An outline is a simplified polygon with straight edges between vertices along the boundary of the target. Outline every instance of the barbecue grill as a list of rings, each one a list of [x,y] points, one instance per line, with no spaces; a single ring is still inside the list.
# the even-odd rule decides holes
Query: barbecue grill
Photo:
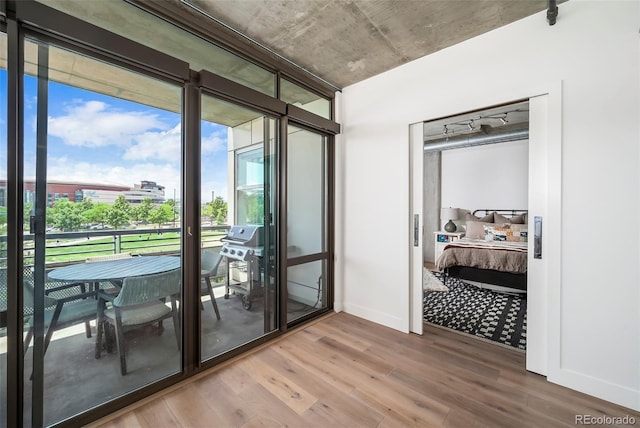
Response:
[[[252,297],[259,290],[261,285],[260,276],[260,261],[262,260],[264,248],[264,227],[255,225],[237,225],[231,227],[227,235],[221,239],[223,245],[220,251],[221,255],[226,257],[227,263],[227,279],[224,298],[228,299],[231,291],[242,294],[243,307],[248,311],[251,307]],[[243,262],[247,272],[247,282],[242,282],[232,283],[230,279],[230,264],[232,261],[239,262]]]

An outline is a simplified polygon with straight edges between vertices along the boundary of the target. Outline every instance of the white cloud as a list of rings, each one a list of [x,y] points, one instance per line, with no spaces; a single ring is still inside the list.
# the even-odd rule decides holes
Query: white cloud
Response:
[[[203,136],[201,142],[201,150],[203,154],[215,152],[221,150],[227,150],[227,131],[225,130],[223,131],[215,131],[207,136]]]
[[[148,132],[132,137],[134,143],[126,149],[123,159],[131,160],[156,159],[162,159],[174,161],[179,161],[181,154],[181,125],[179,124],[167,131]],[[203,155],[221,150],[226,148],[226,132],[217,131],[210,134],[202,138],[201,149]]]
[[[131,146],[126,148],[123,158],[129,160],[161,159],[179,162],[181,157],[181,125],[177,124],[174,128],[167,131],[147,132],[131,137],[134,142]]]
[[[157,118],[157,115],[140,111],[121,111],[99,101],[76,101],[66,107],[66,114],[58,117],[49,117],[48,128],[49,134],[61,138],[65,144],[76,146],[98,147],[109,145],[127,146],[131,144],[135,137],[152,129],[166,130],[168,126]]]

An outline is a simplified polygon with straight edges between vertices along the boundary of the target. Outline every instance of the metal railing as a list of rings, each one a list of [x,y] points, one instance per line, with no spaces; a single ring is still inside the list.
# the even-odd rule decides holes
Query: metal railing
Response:
[[[121,253],[129,253],[133,255],[152,255],[175,254],[179,253],[181,241],[181,228],[164,228],[156,229],[111,230],[53,233],[47,233],[46,256],[45,271],[65,265],[83,262],[89,257],[102,256]],[[220,238],[224,237],[229,230],[229,226],[201,226],[201,248],[213,248],[221,246]],[[7,279],[6,274],[6,236],[0,236],[0,313],[6,310]],[[32,267],[34,263],[34,234],[24,234],[24,272],[25,278],[32,277]],[[54,281],[47,281],[44,289],[55,288],[60,284]],[[30,315],[31,309],[25,307],[25,315]]]
[[[159,229],[147,228],[149,229],[109,230],[50,233],[46,234],[46,267],[52,267],[84,261],[88,257],[100,256],[127,252],[133,255],[154,255],[179,253],[181,242],[181,228],[165,228]],[[201,247],[216,247],[221,246],[220,238],[226,235],[230,226],[201,226]],[[24,266],[32,265],[34,256],[34,234],[24,234]],[[6,236],[0,236],[0,266],[6,266]]]

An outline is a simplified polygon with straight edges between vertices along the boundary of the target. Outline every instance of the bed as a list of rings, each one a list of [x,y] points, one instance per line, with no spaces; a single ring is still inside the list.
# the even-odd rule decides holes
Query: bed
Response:
[[[526,292],[527,286],[527,258],[528,236],[527,226],[528,216],[526,210],[494,210],[482,209],[466,215],[466,231],[464,237],[446,245],[441,255],[436,262],[436,267],[445,272],[445,280],[450,277],[458,278],[482,286],[497,286],[520,292]]]

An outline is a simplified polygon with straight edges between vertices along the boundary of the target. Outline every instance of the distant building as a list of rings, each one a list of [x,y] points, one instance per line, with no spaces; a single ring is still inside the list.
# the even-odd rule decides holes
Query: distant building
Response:
[[[87,199],[91,199],[94,202],[113,204],[118,197],[123,195],[128,202],[132,205],[140,205],[144,199],[148,197],[156,204],[165,202],[164,191],[165,188],[152,181],[143,181],[139,184],[135,184],[133,188],[127,186],[93,183],[67,182],[51,180],[47,182],[47,206],[52,207],[58,199],[67,199],[73,202],[81,202]],[[25,180],[24,185],[24,203],[33,203],[35,199],[35,180]],[[6,206],[6,189],[7,185],[5,180],[0,180],[0,206]]]
[[[160,204],[165,202],[165,195],[164,191],[165,187],[159,185],[155,182],[151,181],[142,181],[141,184],[135,184],[133,188],[128,188],[125,190],[99,189],[82,189],[83,199],[90,199],[94,202],[113,204],[119,196],[124,195],[125,199],[133,206],[140,205],[144,199],[151,198],[153,204]]]

